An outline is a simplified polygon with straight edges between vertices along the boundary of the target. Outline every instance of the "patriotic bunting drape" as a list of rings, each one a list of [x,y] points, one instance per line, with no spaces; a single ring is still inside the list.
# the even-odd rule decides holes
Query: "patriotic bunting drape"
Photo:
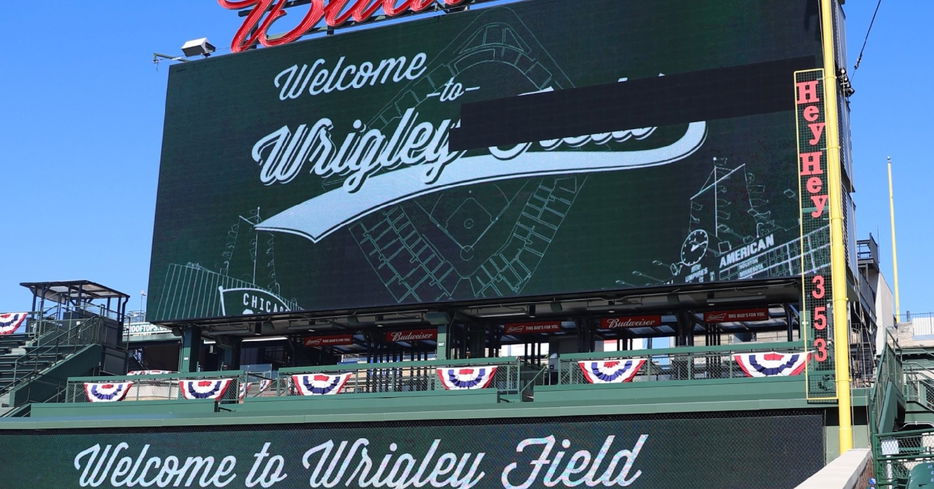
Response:
[[[6,335],[13,334],[16,329],[24,322],[27,316],[27,313],[5,313],[0,315],[0,335]]]
[[[292,375],[292,381],[299,394],[304,396],[319,395],[334,395],[339,393],[353,374],[350,372],[339,374],[304,374]]]
[[[116,382],[102,383],[84,382],[84,388],[88,401],[93,402],[115,402],[123,400],[132,386],[133,381],[126,381],[124,382]]]
[[[258,382],[258,387],[254,395],[257,395],[265,391],[270,387],[272,383],[272,379],[263,379]],[[246,382],[240,384],[239,399],[242,401],[246,396],[250,388],[253,384],[257,384],[256,382]]]
[[[446,390],[455,390],[480,389],[488,387],[492,381],[497,369],[497,366],[473,366],[475,367],[451,368],[437,368],[437,374],[443,386]]]
[[[180,380],[179,383],[181,393],[184,399],[221,399],[233,380],[234,379],[228,378],[222,379],[200,380]]]
[[[799,375],[804,369],[807,363],[809,355],[808,353],[787,353],[766,352],[760,353],[734,354],[733,359],[745,373],[748,377],[789,376]]]
[[[637,374],[646,361],[645,359],[630,359],[624,360],[584,361],[579,361],[578,365],[587,381],[596,384],[630,382]]]

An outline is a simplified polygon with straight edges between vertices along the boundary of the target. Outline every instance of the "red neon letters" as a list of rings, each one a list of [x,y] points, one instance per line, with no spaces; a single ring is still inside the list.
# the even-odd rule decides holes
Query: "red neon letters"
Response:
[[[387,17],[394,17],[409,11],[416,13],[425,10],[437,1],[449,6],[454,6],[462,3],[466,0],[401,0],[360,0],[312,0],[306,14],[296,26],[281,36],[274,39],[268,37],[269,28],[281,17],[287,15],[285,8],[286,0],[218,0],[219,5],[230,10],[252,9],[232,40],[231,47],[232,52],[242,52],[258,42],[265,46],[276,46],[289,43],[299,38],[322,21],[329,27],[338,27],[350,21],[361,22],[373,17],[380,8]]]

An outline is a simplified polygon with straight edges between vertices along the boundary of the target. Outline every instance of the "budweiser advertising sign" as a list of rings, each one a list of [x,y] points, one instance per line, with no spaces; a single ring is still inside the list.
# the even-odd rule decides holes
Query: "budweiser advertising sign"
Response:
[[[413,330],[391,331],[386,333],[385,338],[386,342],[406,342],[426,340],[437,340],[437,329],[419,329],[417,330]]]
[[[331,346],[342,345],[349,345],[353,344],[353,335],[349,334],[342,335],[314,336],[305,337],[303,342],[304,346],[309,347]]]
[[[268,36],[270,27],[282,17],[286,16],[286,0],[218,0],[219,5],[230,10],[252,9],[234,36],[231,46],[232,52],[241,52],[258,43],[267,46],[278,46],[294,41],[322,22],[329,27],[339,27],[350,22],[360,23],[369,20],[378,15],[390,18],[406,13],[416,13],[424,11],[436,3],[446,6],[454,6],[464,3],[465,0],[368,0],[311,0],[311,4],[302,18],[293,23],[292,27],[277,26],[277,32],[281,32],[283,28],[288,29],[285,33],[272,39]]]
[[[504,334],[519,334],[542,333],[549,333],[558,332],[562,330],[560,321],[538,321],[536,322],[530,322],[514,323],[505,325],[504,330]]]
[[[768,309],[762,308],[760,309],[751,309],[720,311],[715,311],[705,312],[703,320],[708,323],[730,322],[739,321],[760,321],[769,319]]]
[[[628,328],[641,327],[652,327],[662,325],[661,315],[642,315],[640,316],[627,316],[607,318],[600,319],[600,327],[606,329]]]

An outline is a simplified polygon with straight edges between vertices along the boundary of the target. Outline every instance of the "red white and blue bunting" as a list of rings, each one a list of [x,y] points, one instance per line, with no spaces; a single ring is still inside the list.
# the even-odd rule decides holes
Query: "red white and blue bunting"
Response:
[[[127,375],[133,375],[131,376],[142,375],[152,375],[165,374],[176,373],[175,371],[167,370],[135,370],[127,372]]]
[[[319,395],[335,395],[341,392],[344,386],[354,373],[351,372],[339,374],[300,374],[291,376],[293,384],[299,394],[304,396]]]
[[[234,379],[228,378],[222,379],[200,380],[180,380],[179,383],[182,396],[186,399],[221,399],[233,380]]]
[[[254,384],[258,384],[258,387],[253,395],[256,396],[264,392],[270,387],[272,383],[272,379],[263,379],[258,382],[249,382],[241,383],[239,389],[239,399],[242,401],[247,395],[250,389]]]
[[[629,359],[624,360],[584,361],[579,361],[578,365],[587,381],[594,384],[617,383],[630,382],[637,374],[646,361],[645,359]]]
[[[748,377],[790,376],[799,375],[805,368],[809,357],[809,353],[786,353],[767,352],[763,353],[733,354],[734,360],[745,373]]]
[[[27,313],[5,313],[0,315],[0,335],[9,335],[14,333],[16,329],[20,327],[27,317]]]
[[[488,387],[492,381],[497,370],[497,366],[473,366],[475,367],[451,368],[437,368],[436,371],[443,387],[447,390],[456,390],[479,389]]]
[[[131,381],[120,382],[98,383],[88,382],[84,383],[84,388],[88,401],[93,402],[115,402],[123,400],[134,383]]]

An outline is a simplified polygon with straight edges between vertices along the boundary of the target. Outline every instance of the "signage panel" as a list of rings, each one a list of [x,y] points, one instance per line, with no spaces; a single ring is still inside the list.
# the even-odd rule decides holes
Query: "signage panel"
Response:
[[[714,2],[607,0],[542,0],[496,6],[175,65],[170,74],[150,277],[149,318],[155,321],[462,301],[477,301],[657,286],[798,276],[801,260],[793,102],[788,89],[788,103],[748,96],[750,66],[769,67],[786,86],[792,65],[820,65],[816,12],[809,0],[725,0]],[[448,143],[465,107],[497,100],[556,95],[548,104],[567,104],[569,92],[576,97],[606,97],[602,111],[632,114],[623,119],[594,114],[587,132],[490,147],[457,148]],[[628,84],[645,96],[625,98],[612,88]],[[703,80],[719,80],[717,87],[703,88]]]
[[[826,122],[824,103],[825,92],[823,69],[795,72],[794,80],[800,183],[801,215],[801,246],[803,250],[812,249],[816,252],[802,254],[802,315],[801,328],[805,342],[804,349],[813,352],[806,371],[808,399],[837,399],[833,338],[832,295],[833,286],[830,265],[830,219],[825,126]]]
[[[600,328],[609,329],[647,327],[653,327],[663,325],[661,315],[640,315],[638,316],[626,316],[607,318],[601,318],[599,325]]]
[[[728,310],[729,311],[708,311],[703,314],[703,318],[704,322],[709,323],[748,321],[763,321],[769,319],[769,313],[767,308],[758,308],[756,309]]]
[[[712,415],[685,417],[520,419],[485,421],[404,422],[388,424],[321,423],[280,427],[187,428],[173,431],[162,429],[142,431],[99,430],[76,432],[0,432],[2,446],[17,447],[17,463],[0,464],[0,478],[8,488],[97,487],[103,489],[128,487],[229,488],[389,488],[530,489],[586,487],[683,488],[762,487],[790,489],[824,466],[823,431],[820,415],[790,415],[782,413],[754,416],[732,413],[723,417]],[[729,457],[686,456],[705,453],[715,446],[730,447]]]
[[[504,325],[504,334],[520,334],[543,333],[552,333],[562,331],[561,325],[561,321],[537,321],[533,322],[511,323]]]
[[[407,342],[427,340],[437,340],[437,329],[419,329],[414,330],[390,331],[385,333],[385,340],[388,342]]]
[[[303,341],[304,346],[309,347],[331,346],[352,345],[354,342],[352,334],[345,334],[341,335],[309,336],[305,337]]]

